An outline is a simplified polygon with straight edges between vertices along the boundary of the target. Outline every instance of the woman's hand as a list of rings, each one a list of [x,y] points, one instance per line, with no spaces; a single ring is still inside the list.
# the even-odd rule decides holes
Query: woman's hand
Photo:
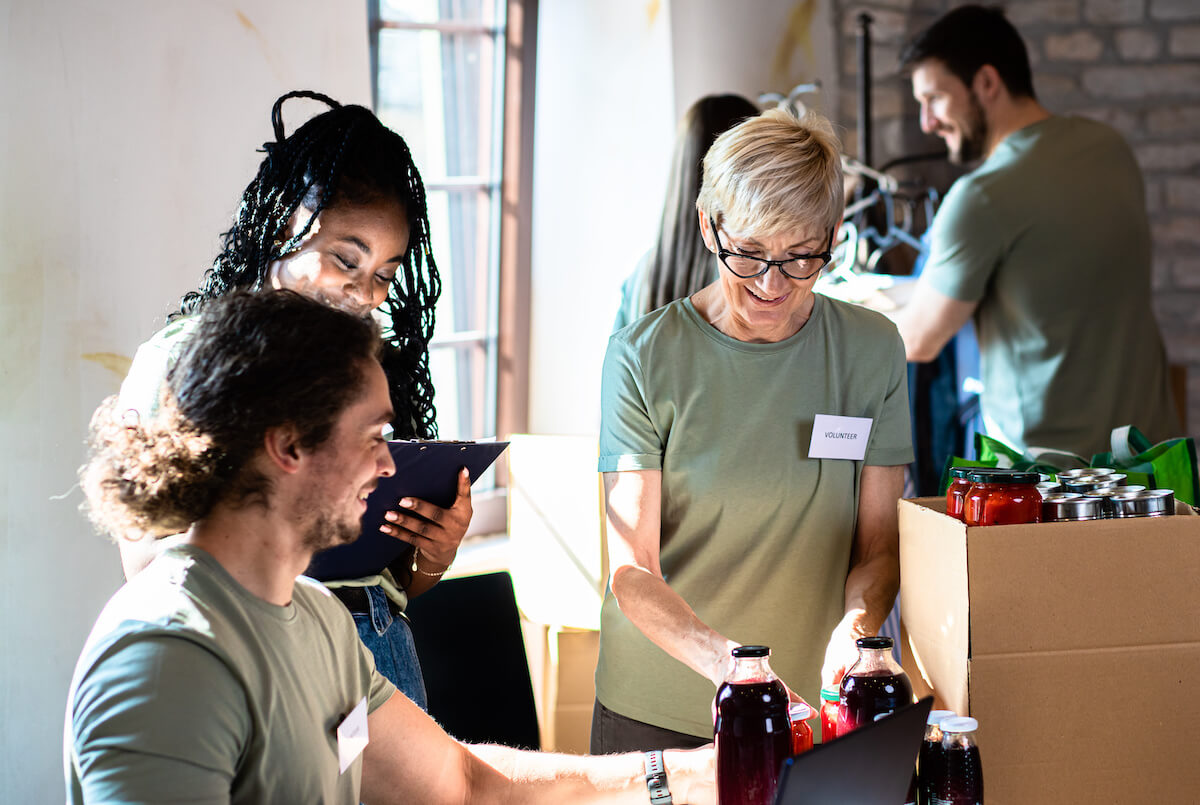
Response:
[[[822,688],[835,688],[840,682],[845,673],[858,660],[858,651],[856,641],[861,637],[868,636],[868,632],[863,627],[861,622],[865,612],[861,610],[854,610],[846,614],[832,632],[826,651],[821,674]]]
[[[447,568],[455,557],[473,514],[469,473],[464,467],[459,474],[456,500],[450,508],[443,508],[429,502],[409,497],[402,498],[398,503],[399,509],[385,513],[386,523],[381,527],[381,531],[416,547],[428,564]]]

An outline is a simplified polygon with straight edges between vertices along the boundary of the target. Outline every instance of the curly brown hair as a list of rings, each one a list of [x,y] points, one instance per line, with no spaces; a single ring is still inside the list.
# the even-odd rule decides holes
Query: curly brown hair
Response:
[[[160,407],[155,417],[143,422],[133,410],[120,410],[115,396],[104,401],[92,417],[89,434],[89,462],[79,471],[87,515],[99,530],[114,537],[133,539],[178,533],[209,514],[218,503],[239,506],[265,502],[270,491],[267,479],[252,466],[267,430],[286,425],[296,429],[302,447],[317,448],[328,439],[340,414],[358,397],[365,382],[365,362],[378,360],[382,343],[376,324],[289,291],[234,292],[208,302],[176,365],[170,370]]]

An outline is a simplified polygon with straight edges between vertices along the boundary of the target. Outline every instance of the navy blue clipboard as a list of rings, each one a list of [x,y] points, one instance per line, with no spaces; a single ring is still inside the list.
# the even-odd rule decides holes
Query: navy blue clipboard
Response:
[[[457,473],[464,466],[468,468],[472,484],[508,446],[508,442],[468,442],[399,440],[388,442],[397,469],[391,477],[380,477],[376,490],[367,498],[367,509],[362,518],[362,532],[356,541],[316,554],[305,574],[322,581],[353,579],[379,574],[409,549],[409,543],[380,532],[386,512],[397,508],[398,501],[404,497],[414,497],[448,509],[453,504],[457,493]]]

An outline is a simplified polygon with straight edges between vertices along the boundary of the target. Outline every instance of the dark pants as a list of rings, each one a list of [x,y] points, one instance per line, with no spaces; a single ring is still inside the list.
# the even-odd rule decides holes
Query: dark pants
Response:
[[[672,749],[689,749],[703,746],[711,742],[712,738],[703,738],[662,728],[632,719],[614,712],[605,707],[597,700],[594,705],[589,748],[590,754],[603,754]]]

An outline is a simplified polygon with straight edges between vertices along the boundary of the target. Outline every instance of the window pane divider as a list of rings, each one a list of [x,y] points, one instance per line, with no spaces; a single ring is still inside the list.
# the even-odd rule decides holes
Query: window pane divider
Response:
[[[428,345],[430,349],[455,347],[456,348],[489,344],[496,336],[481,330],[457,332],[433,338]]]
[[[456,34],[481,35],[497,37],[505,30],[501,27],[475,22],[452,21],[448,20],[425,22],[385,20],[380,20],[377,24],[378,29],[383,29],[413,31],[435,31],[445,34]]]
[[[482,177],[468,177],[446,177],[433,180],[425,179],[424,183],[427,191],[461,191],[466,190],[497,192],[500,186],[499,180],[489,180]]]

